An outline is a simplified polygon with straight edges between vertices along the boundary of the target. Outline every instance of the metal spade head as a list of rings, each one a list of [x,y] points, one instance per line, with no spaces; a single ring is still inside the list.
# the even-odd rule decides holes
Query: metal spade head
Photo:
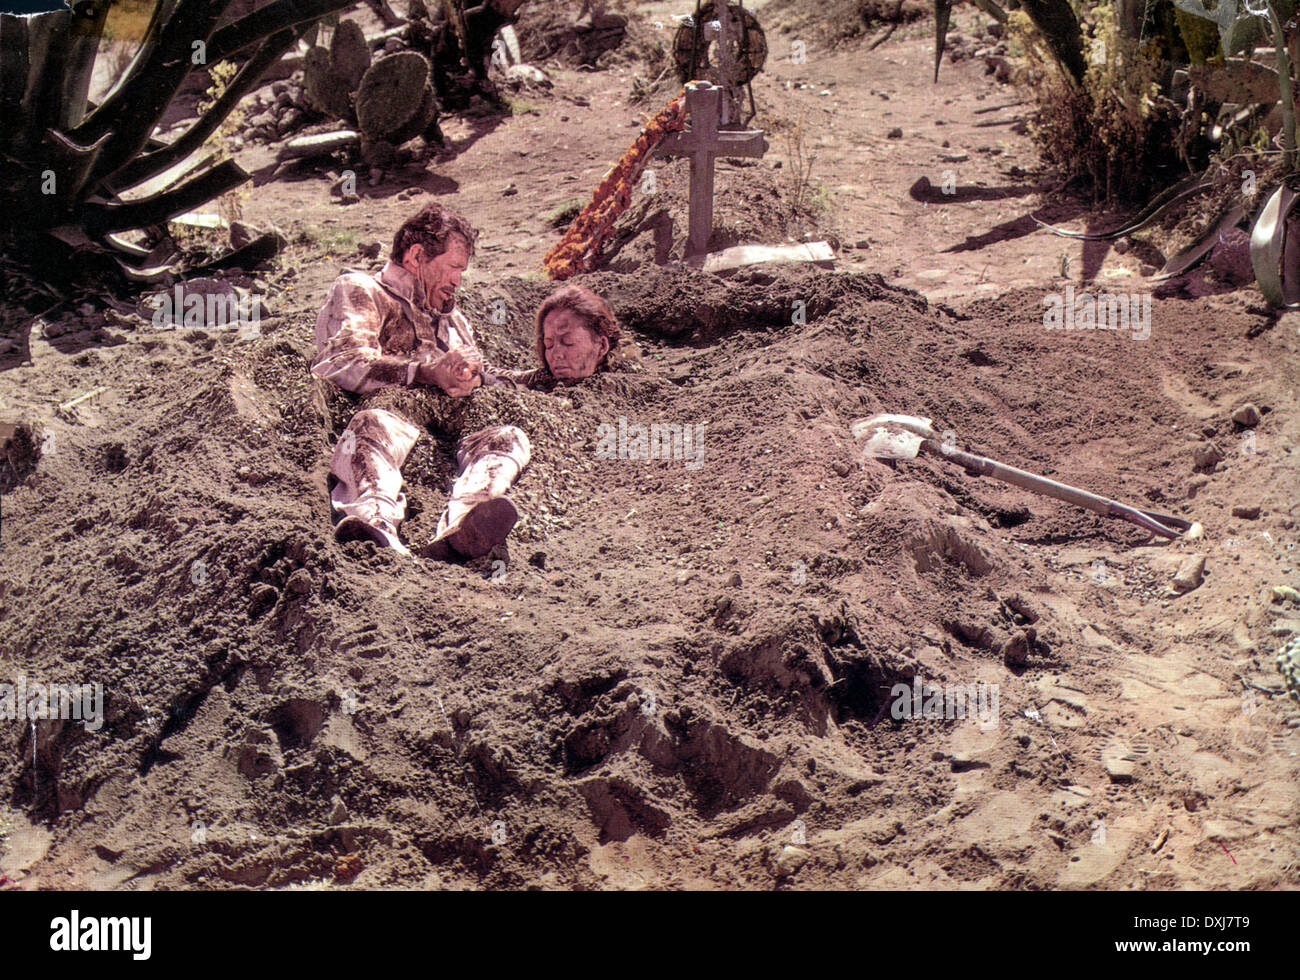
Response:
[[[924,439],[938,439],[929,418],[883,413],[851,423],[850,430],[855,439],[867,438],[864,448],[864,456],[887,459],[915,459]]]

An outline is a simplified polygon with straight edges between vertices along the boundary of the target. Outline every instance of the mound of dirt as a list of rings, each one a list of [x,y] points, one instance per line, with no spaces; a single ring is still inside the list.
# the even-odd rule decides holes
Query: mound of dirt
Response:
[[[931,16],[934,6],[915,0],[831,0],[817,4],[810,4],[801,0],[771,0],[760,11],[760,20],[767,30],[809,38],[824,43],[859,36],[881,24],[908,23]]]
[[[643,355],[639,368],[522,401],[535,454],[514,495],[526,517],[504,549],[461,568],[409,559],[331,537],[324,481],[331,438],[308,375],[313,319],[309,313],[264,321],[255,340],[227,331],[154,331],[126,317],[111,327],[118,344],[55,360],[34,340],[35,363],[5,397],[12,423],[55,433],[55,450],[7,471],[0,587],[6,674],[18,663],[30,680],[103,684],[103,728],[55,719],[0,727],[0,780],[21,833],[49,831],[36,884],[274,887],[306,882],[364,886],[625,887],[648,882],[719,887],[787,882],[805,860],[801,882],[884,884],[937,860],[931,881],[1043,885],[1065,872],[1068,857],[1026,848],[1023,838],[1043,805],[1024,801],[1078,781],[1081,762],[1026,715],[1060,664],[1103,653],[1074,601],[1048,587],[1056,540],[1084,549],[1141,541],[1136,530],[921,460],[895,467],[863,458],[848,431],[851,419],[882,410],[924,413],[955,427],[973,447],[1062,478],[1139,500],[1180,500],[1188,473],[1156,432],[1188,421],[1159,394],[1161,366],[1212,355],[1216,327],[1193,327],[1143,360],[1117,361],[1114,336],[1071,353],[1042,331],[1008,332],[1004,324],[1041,316],[1031,295],[958,317],[874,276],[756,267],[724,279],[674,267],[578,277],[607,297]],[[531,360],[532,311],[550,284],[507,278],[462,297],[492,359],[525,367]],[[1002,741],[962,719],[907,722],[896,690],[927,684],[1001,692]],[[449,447],[428,438],[407,464],[408,541],[432,535],[453,470]],[[643,425],[694,426],[693,447],[651,458],[596,452],[605,434]],[[1018,806],[1014,820],[996,799],[970,812],[952,810],[952,791],[973,777]],[[106,387],[63,419],[48,415],[48,392]],[[1086,695],[1051,685],[1054,719],[1088,718]],[[1104,361],[1115,397],[1099,402],[1085,394]],[[1087,837],[1087,818],[1070,817],[1060,833]]]
[[[645,61],[656,55],[657,38],[640,21],[601,3],[581,3],[576,0],[562,0],[543,4],[526,4],[520,11],[516,26],[522,56],[527,63],[538,63],[555,60],[565,65],[602,68]]]
[[[783,179],[784,170],[774,170],[771,164],[780,158],[779,150],[770,146],[766,159],[757,163],[739,158],[717,161],[715,173],[715,219],[708,249],[715,251],[742,244],[778,244],[782,242],[826,238],[837,248],[840,242],[833,216],[794,207],[789,181]],[[684,158],[654,160],[642,177],[630,208],[616,221],[613,234],[602,254],[607,267],[616,271],[630,271],[641,266],[683,257],[689,235],[689,161]]]

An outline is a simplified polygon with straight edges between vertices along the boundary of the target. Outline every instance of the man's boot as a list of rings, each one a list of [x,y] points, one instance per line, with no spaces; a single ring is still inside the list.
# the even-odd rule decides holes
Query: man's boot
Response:
[[[419,436],[419,430],[393,413],[381,410],[363,410],[355,416],[336,445],[331,461],[331,504],[336,513],[343,515],[335,530],[336,541],[369,540],[405,555],[411,554],[398,538],[398,529],[406,511],[406,499],[402,490],[401,467]]]
[[[518,519],[518,510],[505,495],[531,458],[531,448],[526,434],[512,425],[485,430],[463,439],[458,455],[462,471],[453,486],[447,507],[440,520],[436,536],[423,550],[424,557],[446,561],[481,557],[506,540]]]

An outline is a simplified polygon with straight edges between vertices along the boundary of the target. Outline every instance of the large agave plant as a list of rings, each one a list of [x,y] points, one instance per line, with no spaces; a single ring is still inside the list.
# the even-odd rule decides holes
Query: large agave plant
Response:
[[[1276,97],[1282,114],[1281,142],[1286,171],[1293,173],[1296,167],[1296,126],[1294,102],[1294,67],[1283,26],[1296,12],[1292,0],[1228,0],[1217,0],[1213,8],[1206,7],[1205,0],[1172,0],[1178,9],[1214,22],[1218,28],[1223,54],[1229,57],[1218,78],[1225,99],[1247,104],[1258,100],[1261,93],[1256,83],[1267,68],[1250,60],[1260,42],[1272,41],[1275,54]],[[1250,246],[1252,266],[1260,290],[1272,305],[1280,307],[1300,304],[1300,270],[1281,268],[1286,249],[1287,219],[1300,196],[1285,183],[1269,194],[1252,223]]]
[[[1189,67],[1189,80],[1218,103],[1247,107],[1276,102],[1282,117],[1281,148],[1287,172],[1296,171],[1295,67],[1284,26],[1296,14],[1296,0],[1171,0],[1179,11],[1212,22],[1218,30],[1221,63]],[[1300,305],[1300,269],[1283,269],[1289,213],[1300,203],[1300,191],[1284,183],[1267,196],[1251,224],[1251,261],[1259,288],[1269,303],[1279,307]],[[1081,29],[1068,0],[1020,0],[1020,5],[1044,38],[1067,78],[1080,84],[1086,70]],[[1207,254],[1220,232],[1244,219],[1246,209],[1237,205],[1222,213],[1202,237],[1169,261],[1161,276],[1179,274]],[[1142,226],[1188,195],[1188,189],[1180,184],[1153,202],[1140,219],[1123,229],[1102,234],[1060,233],[1072,237],[1107,240]],[[951,0],[936,0],[935,76],[936,82],[951,11]],[[1273,46],[1275,66],[1271,68],[1252,59],[1257,48],[1268,43]],[[979,7],[1002,23],[1008,18],[995,0],[974,0]],[[1121,3],[1121,21],[1125,21],[1125,11]]]
[[[156,0],[151,19],[131,63],[98,105],[87,100],[110,3],[95,0],[66,11],[24,17],[0,14],[0,210],[5,251],[49,270],[104,269],[130,279],[149,280],[160,274],[146,262],[146,250],[120,236],[127,231],[157,225],[235,188],[250,176],[234,162],[201,149],[238,102],[315,21],[355,0],[277,0],[218,29],[217,25],[230,0]],[[177,138],[168,143],[154,136],[160,121],[189,73],[237,56],[245,60],[219,99]]]

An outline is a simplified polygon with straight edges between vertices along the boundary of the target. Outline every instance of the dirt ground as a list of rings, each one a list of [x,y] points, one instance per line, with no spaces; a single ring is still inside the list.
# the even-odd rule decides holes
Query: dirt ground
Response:
[[[55,720],[0,725],[0,884],[16,888],[1051,889],[1288,889],[1300,886],[1300,705],[1286,697],[1273,658],[1300,616],[1272,587],[1298,586],[1300,314],[1271,315],[1253,287],[1231,289],[1211,268],[1155,292],[1149,333],[1045,330],[1044,297],[1067,289],[1151,294],[1134,248],[1121,255],[1050,236],[1029,216],[1079,229],[1111,217],[1054,189],[1025,130],[1026,98],[971,56],[946,63],[932,85],[932,24],[924,19],[838,41],[809,36],[807,63],[793,63],[781,5],[754,3],[772,51],[753,93],[771,145],[763,160],[720,162],[715,245],[825,238],[837,249],[835,268],[758,265],[722,277],[650,261],[649,232],[625,243],[612,268],[578,278],[609,299],[639,354],[630,367],[553,395],[519,394],[535,453],[513,496],[526,516],[501,553],[458,567],[333,541],[324,484],[332,434],[307,376],[316,310],[342,268],[379,268],[397,225],[430,198],[464,212],[482,231],[461,301],[493,360],[531,367],[531,314],[548,290],[540,259],[559,236],[552,214],[591,190],[673,88],[632,104],[633,80],[657,75],[635,61],[592,70],[544,62],[554,88],[516,94],[515,114],[443,119],[446,148],[432,147],[344,204],[328,190],[342,167],[275,168],[275,144],[248,143],[236,156],[256,177],[244,219],[286,233],[286,253],[242,282],[266,300],[260,331],[158,329],[126,303],[16,325],[0,365],[0,422],[18,427],[0,477],[0,679],[103,683],[103,729]],[[864,457],[851,421],[882,410],[928,416],[966,448],[1107,496],[1201,522],[1203,537],[1177,542],[926,459],[890,464]],[[600,459],[599,425],[703,425],[699,459]],[[408,542],[432,535],[454,467],[448,447],[424,439],[407,465]],[[917,680],[995,695],[984,718],[896,718],[894,688]],[[789,133],[800,128],[820,208],[791,208]],[[686,164],[656,162],[656,197],[684,233]],[[647,38],[688,4],[640,3],[634,17]],[[1183,594],[1169,587],[1180,565],[1204,556],[1204,581]],[[974,39],[978,14],[959,6],[953,31]],[[1231,419],[1246,402],[1259,410],[1250,426]]]

